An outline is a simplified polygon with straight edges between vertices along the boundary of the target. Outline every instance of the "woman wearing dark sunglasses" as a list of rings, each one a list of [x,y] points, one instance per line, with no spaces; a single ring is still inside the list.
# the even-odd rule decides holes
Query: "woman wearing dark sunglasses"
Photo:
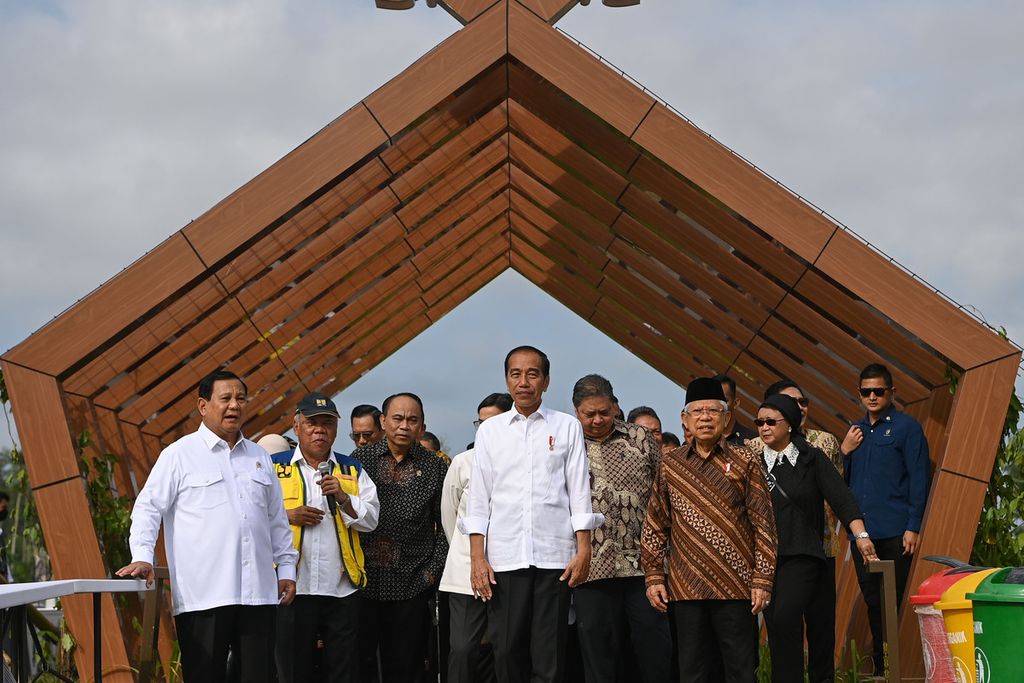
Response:
[[[755,423],[764,446],[760,453],[773,500],[778,536],[778,556],[772,600],[765,611],[774,683],[803,681],[804,664],[803,649],[805,625],[822,621],[816,610],[835,610],[835,603],[820,599],[832,580],[823,548],[824,520],[824,502],[828,502],[839,518],[855,537],[858,550],[869,560],[875,558],[875,551],[856,501],[836,469],[821,449],[811,446],[801,432],[802,413],[796,400],[787,395],[776,394],[766,398],[759,408]],[[834,647],[834,630],[807,628],[811,683],[835,680],[832,654]]]

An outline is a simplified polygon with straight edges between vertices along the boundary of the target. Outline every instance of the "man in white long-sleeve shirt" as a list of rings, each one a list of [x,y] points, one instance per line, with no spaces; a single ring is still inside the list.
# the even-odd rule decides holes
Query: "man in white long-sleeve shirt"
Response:
[[[477,433],[467,515],[458,521],[461,532],[471,535],[471,583],[474,594],[488,603],[488,628],[495,655],[495,668],[499,683],[552,682],[562,679],[569,604],[569,589],[587,578],[591,556],[591,531],[603,523],[603,515],[593,514],[584,436],[577,418],[541,406],[542,395],[548,389],[550,366],[547,356],[535,347],[522,346],[509,351],[504,364],[506,383],[514,402],[513,409],[484,421]]]
[[[360,589],[366,585],[365,565],[360,539],[361,532],[371,532],[377,527],[379,504],[376,487],[359,462],[351,457],[332,452],[338,429],[339,414],[333,401],[323,393],[313,392],[303,397],[298,404],[293,425],[298,444],[296,448],[272,455],[277,480],[281,487],[295,547],[300,553],[297,569],[297,595],[292,605],[280,607],[278,615],[277,652],[279,683],[305,683],[314,679],[314,657],[318,633],[325,646],[320,680],[330,683],[355,683],[359,678],[356,648],[361,600]]]
[[[198,430],[173,443],[162,451],[134,505],[129,543],[133,562],[117,571],[118,576],[141,576],[152,581],[155,546],[162,521],[171,580],[172,598],[184,680],[192,683],[225,682],[228,649],[234,653],[242,682],[262,683],[274,680],[274,637],[276,604],[289,604],[295,596],[295,565],[297,556],[271,461],[265,450],[241,435],[248,388],[234,373],[218,370],[204,378],[199,385],[198,409],[203,421]]]

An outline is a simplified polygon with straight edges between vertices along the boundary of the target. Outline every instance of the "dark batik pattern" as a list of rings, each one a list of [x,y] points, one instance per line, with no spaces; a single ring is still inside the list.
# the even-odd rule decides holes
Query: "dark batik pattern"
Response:
[[[643,576],[640,560],[640,535],[653,482],[660,459],[660,452],[652,435],[644,428],[638,425],[615,421],[612,433],[602,442],[586,439],[591,484],[593,512],[605,514],[605,523],[594,531],[589,581],[612,578]]]
[[[366,562],[367,584],[364,595],[373,600],[402,600],[411,598],[436,584],[442,573],[448,549],[448,543],[441,524],[440,511],[440,494],[447,466],[438,456],[414,443],[400,463],[391,454],[386,440],[354,450],[352,456],[360,461],[376,486],[380,505],[379,522],[375,532],[359,534]]]

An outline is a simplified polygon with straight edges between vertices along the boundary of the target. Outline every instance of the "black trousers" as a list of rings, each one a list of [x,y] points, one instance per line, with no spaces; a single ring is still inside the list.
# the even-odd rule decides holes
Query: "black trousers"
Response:
[[[825,564],[825,575],[805,615],[806,637],[808,648],[808,671],[812,681],[823,680],[833,681],[834,677],[835,663],[834,651],[836,626],[835,608],[836,602],[836,558],[828,557]],[[829,676],[826,678],[817,679],[813,676]]]
[[[238,678],[243,683],[272,683],[274,679],[275,606],[253,606],[229,605],[206,610],[181,613],[174,618],[181,656],[182,678],[189,683],[223,683],[228,680],[227,662],[230,649]]]
[[[357,642],[361,596],[358,592],[342,598],[313,595],[297,595],[291,605],[278,607],[276,656],[279,683],[303,683],[313,680],[316,660],[320,655],[317,645],[318,636],[325,644],[319,680],[329,683],[358,683],[358,671]]]
[[[679,683],[749,683],[753,682],[757,665],[757,619],[751,612],[750,600],[690,600],[669,602],[669,612],[675,623],[676,644],[679,662]],[[716,640],[723,655],[721,679],[712,678],[708,657]]]
[[[873,642],[873,657],[876,674],[882,674],[884,663],[883,647],[884,639],[881,605],[881,574],[869,574],[866,564],[855,543],[851,543],[850,548],[863,598],[867,608],[869,624]],[[913,556],[903,554],[902,537],[872,540],[879,560],[893,560],[895,564],[895,574],[898,609],[902,602]]]
[[[563,570],[530,568],[506,572],[497,572],[492,598],[488,603],[488,632],[494,651],[496,679],[500,683],[558,683],[563,677],[569,606],[569,590],[566,582],[558,580]]]
[[[834,605],[822,605],[821,593],[829,591],[825,585],[831,580],[826,560],[809,556],[783,556],[778,559],[771,601],[764,612],[768,633],[773,683],[802,683],[804,679],[804,636],[807,623],[808,657],[808,676],[811,683],[830,682],[834,680],[833,652],[834,644],[834,631],[826,633],[814,632],[809,624],[815,619],[809,617],[813,608],[834,610]]]
[[[587,683],[615,683],[619,681],[642,681],[646,683],[666,683],[670,680],[672,647],[668,616],[653,608],[647,598],[644,576],[599,580],[582,584],[574,589],[573,594],[582,659]],[[629,659],[627,650],[632,648],[638,672],[619,672],[620,665]]]
[[[492,649],[489,643],[484,643],[487,627],[487,604],[469,595],[454,593],[447,593],[450,616],[450,629],[449,633],[450,651],[448,659],[448,683],[491,683],[495,680],[494,661]]]
[[[427,603],[431,593],[429,589],[410,599],[395,601],[381,601],[368,599],[364,595],[360,610],[359,648],[361,653],[360,676],[363,681],[377,681],[377,656],[379,652],[380,682],[385,683],[418,683],[424,679],[428,631],[430,623]]]

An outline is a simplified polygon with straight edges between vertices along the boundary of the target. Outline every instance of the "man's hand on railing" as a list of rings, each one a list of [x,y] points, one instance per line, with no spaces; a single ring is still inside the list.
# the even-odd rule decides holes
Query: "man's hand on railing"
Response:
[[[147,562],[141,561],[137,561],[119,569],[114,574],[120,577],[125,577],[136,578],[141,577],[146,579],[147,587],[152,587],[155,575],[153,565]]]

